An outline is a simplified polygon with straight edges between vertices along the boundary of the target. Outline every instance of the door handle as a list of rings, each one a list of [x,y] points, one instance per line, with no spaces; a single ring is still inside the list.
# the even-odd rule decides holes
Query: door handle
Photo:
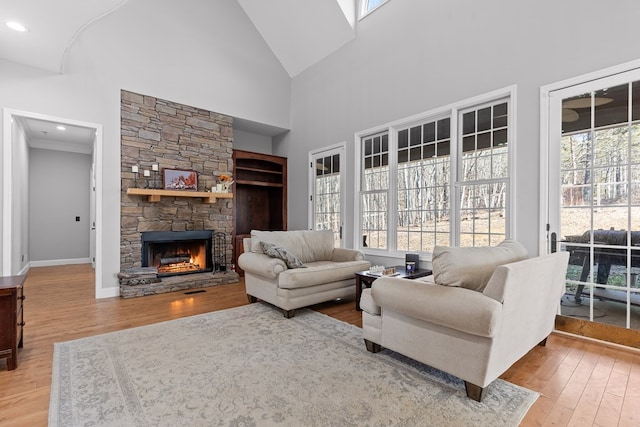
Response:
[[[552,232],[551,235],[551,253],[555,253],[557,250],[557,234],[556,232]]]

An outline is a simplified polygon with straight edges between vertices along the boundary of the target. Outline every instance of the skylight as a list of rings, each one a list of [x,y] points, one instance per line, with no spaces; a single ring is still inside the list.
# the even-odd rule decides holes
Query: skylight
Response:
[[[389,0],[361,0],[361,12],[360,14],[361,18],[367,15],[376,9],[380,6],[388,1]]]

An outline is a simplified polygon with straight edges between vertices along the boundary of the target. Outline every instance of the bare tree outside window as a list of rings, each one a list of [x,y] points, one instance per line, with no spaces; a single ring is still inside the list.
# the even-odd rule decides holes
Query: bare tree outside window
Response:
[[[341,215],[341,188],[340,159],[338,154],[317,158],[315,162],[314,221],[314,226],[316,230],[332,230],[334,233],[334,247],[340,247]]]
[[[459,207],[459,246],[495,246],[505,239],[507,222],[506,214],[508,190],[509,165],[508,152],[508,103],[503,101],[462,113],[462,158],[458,181]]]
[[[404,126],[391,127],[386,131],[361,138],[361,171],[360,206],[363,247],[408,252],[432,252],[435,246],[495,246],[508,237],[510,190],[509,143],[509,98],[500,99],[460,110],[450,110],[449,114],[413,122]],[[454,124],[451,119],[452,114],[459,115]]]
[[[389,146],[388,133],[384,133],[363,139],[363,167],[361,207],[362,216],[362,246],[380,249],[387,249],[387,226],[388,196],[387,192],[389,183]]]
[[[450,142],[450,118],[440,119],[398,131],[398,203],[397,246],[399,250],[429,252],[437,245],[450,245],[450,177],[451,173]]]

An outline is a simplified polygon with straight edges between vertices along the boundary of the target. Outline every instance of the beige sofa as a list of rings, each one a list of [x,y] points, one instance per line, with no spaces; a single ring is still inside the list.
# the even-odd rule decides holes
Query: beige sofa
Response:
[[[385,347],[465,380],[467,396],[478,401],[482,400],[489,384],[537,344],[543,345],[554,328],[555,316],[564,288],[568,257],[566,252],[525,259],[526,251],[515,242],[504,242],[498,248],[435,248],[433,259],[434,275],[422,280],[413,280],[385,277],[373,281],[372,288],[363,291],[361,299],[364,338],[368,350],[375,353]]]
[[[295,309],[340,298],[355,298],[355,273],[369,269],[370,263],[364,259],[364,254],[356,249],[334,248],[333,233],[329,230],[323,231],[298,230],[294,231],[265,231],[253,230],[250,238],[244,239],[244,253],[239,256],[238,265],[244,270],[246,290],[250,303],[259,299],[274,305],[282,309],[285,317],[292,317],[295,313]]]

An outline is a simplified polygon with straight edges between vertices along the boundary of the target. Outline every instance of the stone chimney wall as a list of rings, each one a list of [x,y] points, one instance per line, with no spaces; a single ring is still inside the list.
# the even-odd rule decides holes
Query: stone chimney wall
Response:
[[[208,191],[217,183],[219,174],[231,175],[233,168],[232,154],[233,122],[232,117],[153,97],[122,90],[121,97],[121,271],[141,266],[141,231],[173,231],[212,230],[216,232],[224,232],[227,236],[226,258],[229,266],[232,258],[232,199],[219,199],[213,204],[206,204],[199,198],[162,197],[159,202],[148,202],[145,196],[127,196],[127,188],[162,188],[162,169],[167,168],[172,169],[193,170],[198,173],[198,191]],[[143,170],[151,170],[149,179],[143,176]],[[154,163],[159,165],[158,172],[151,171]],[[132,173],[132,166],[138,166],[139,173]]]

